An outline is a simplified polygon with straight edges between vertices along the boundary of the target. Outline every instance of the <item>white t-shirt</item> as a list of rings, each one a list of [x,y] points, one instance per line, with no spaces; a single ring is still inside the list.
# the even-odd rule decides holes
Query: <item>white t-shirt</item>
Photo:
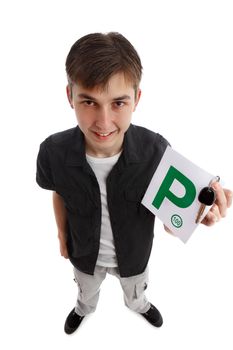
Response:
[[[101,199],[102,213],[101,226],[100,245],[99,254],[97,260],[97,266],[114,267],[118,266],[116,257],[114,240],[110,220],[107,199],[106,180],[108,175],[120,156],[121,152],[111,157],[103,158],[92,157],[86,154],[87,161],[91,167],[95,174],[100,188]]]

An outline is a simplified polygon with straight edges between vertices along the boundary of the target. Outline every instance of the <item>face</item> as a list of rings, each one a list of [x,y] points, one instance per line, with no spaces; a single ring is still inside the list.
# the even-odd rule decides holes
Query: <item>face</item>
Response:
[[[100,89],[97,87],[90,89],[83,88],[81,84],[73,84],[71,92],[69,85],[67,88],[67,94],[71,107],[74,108],[78,124],[85,137],[86,153],[95,157],[109,157],[119,153],[122,148],[124,136],[131,122],[133,112],[134,112],[140,97],[141,92],[139,89],[135,98],[135,96],[133,85],[126,81],[123,74],[119,73],[110,78],[106,89]]]

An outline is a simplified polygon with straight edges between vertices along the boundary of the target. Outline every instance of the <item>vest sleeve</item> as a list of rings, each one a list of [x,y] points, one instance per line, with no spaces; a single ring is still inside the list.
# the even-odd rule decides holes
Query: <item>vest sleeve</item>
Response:
[[[36,179],[37,184],[44,189],[55,191],[55,185],[53,179],[52,173],[51,166],[48,153],[46,146],[46,142],[45,141],[41,143],[39,151],[37,158],[37,162]]]

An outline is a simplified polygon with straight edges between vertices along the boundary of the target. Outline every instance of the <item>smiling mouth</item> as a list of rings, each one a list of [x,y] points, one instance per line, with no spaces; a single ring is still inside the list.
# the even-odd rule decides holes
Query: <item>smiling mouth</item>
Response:
[[[105,137],[110,135],[112,132],[108,133],[98,133],[96,132],[97,135]]]
[[[99,138],[102,139],[106,139],[114,133],[116,132],[114,131],[107,133],[103,133],[95,132],[94,130],[94,134]]]

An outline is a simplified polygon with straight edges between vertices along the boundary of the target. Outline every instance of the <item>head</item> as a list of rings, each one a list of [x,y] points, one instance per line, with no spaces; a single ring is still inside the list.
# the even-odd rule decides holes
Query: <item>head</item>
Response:
[[[129,41],[119,33],[110,33],[106,34],[98,33],[94,33],[85,36],[79,39],[71,48],[66,60],[66,69],[68,81],[67,92],[68,97],[71,107],[74,108],[79,126],[84,133],[87,153],[97,156],[109,156],[117,153],[121,150],[125,133],[130,125],[132,114],[136,107],[139,100],[141,91],[139,87],[142,71],[141,61],[136,51]]]

